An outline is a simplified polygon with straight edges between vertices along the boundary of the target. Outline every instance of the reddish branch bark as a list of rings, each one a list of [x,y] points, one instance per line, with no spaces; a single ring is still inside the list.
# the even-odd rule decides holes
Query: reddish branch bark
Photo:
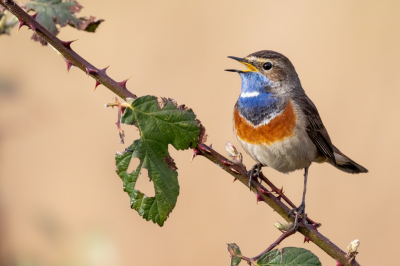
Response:
[[[77,67],[96,80],[96,87],[100,84],[104,85],[117,95],[125,100],[128,98],[137,98],[136,95],[127,90],[126,85],[126,81],[118,82],[109,77],[105,72],[105,69],[98,69],[92,65],[71,49],[71,42],[64,42],[60,40],[43,27],[35,19],[35,15],[31,16],[22,9],[12,0],[0,0],[0,4],[18,18],[21,26],[27,26],[33,30],[57,50],[61,53],[67,63],[68,69],[72,65]],[[286,196],[263,175],[261,174],[261,179],[270,187],[270,191],[254,179],[250,188],[256,194],[258,199],[266,203],[285,219],[288,223],[293,223],[294,219],[292,216],[288,217],[289,207],[284,204],[280,199],[285,200],[292,208],[296,207]],[[334,259],[346,266],[360,266],[354,259],[349,261],[347,254],[339,248],[317,230],[318,225],[308,217],[307,219],[310,224],[305,225],[300,221],[298,231],[323,250]],[[245,166],[240,163],[234,163],[204,144],[199,144],[197,148],[199,155],[203,156],[219,166],[225,171],[241,182],[247,187],[249,180]],[[254,260],[266,252],[272,249],[288,236],[295,233],[291,231],[285,233],[266,250],[260,255],[249,260]],[[278,197],[274,196],[272,192],[278,193]]]

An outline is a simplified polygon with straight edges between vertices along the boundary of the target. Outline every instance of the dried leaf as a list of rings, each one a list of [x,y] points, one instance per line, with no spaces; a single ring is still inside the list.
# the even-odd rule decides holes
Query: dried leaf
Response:
[[[35,0],[27,3],[26,8],[29,10],[34,10],[36,13],[39,12],[36,19],[39,23],[53,34],[56,35],[60,32],[57,26],[64,27],[69,24],[79,30],[83,30],[91,32],[94,32],[99,25],[103,20],[95,20],[95,17],[89,17],[89,19],[83,18],[77,18],[76,13],[80,12],[83,7],[76,1],[62,0]],[[31,38],[35,41],[39,41],[43,45],[47,45],[46,41],[35,33]]]
[[[89,32],[95,32],[97,28],[104,20],[103,19],[95,20],[97,19],[93,16],[88,17],[90,18],[82,17],[79,18],[80,21],[77,29],[79,30],[83,30]],[[74,24],[70,23],[69,23],[69,25],[75,28],[77,27]]]

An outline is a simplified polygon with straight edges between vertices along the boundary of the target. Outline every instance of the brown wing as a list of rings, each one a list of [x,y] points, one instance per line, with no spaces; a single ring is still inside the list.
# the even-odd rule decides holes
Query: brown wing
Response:
[[[327,131],[322,122],[317,109],[311,100],[305,95],[297,99],[301,102],[300,106],[303,112],[308,119],[308,123],[306,127],[307,132],[309,136],[314,143],[322,154],[323,154],[327,157],[331,164],[336,165],[336,161],[334,155],[334,150],[333,145]]]

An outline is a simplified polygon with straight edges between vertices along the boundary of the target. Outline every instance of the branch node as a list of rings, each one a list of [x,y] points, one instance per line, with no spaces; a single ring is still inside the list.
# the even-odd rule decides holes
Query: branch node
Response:
[[[200,154],[200,151],[195,148],[193,150],[192,158],[191,159],[191,163],[193,161],[196,156]]]
[[[232,163],[226,160],[221,160],[221,161],[223,164],[228,166],[233,165]]]
[[[261,187],[260,188],[260,192],[265,195],[271,193],[265,189]]]
[[[17,32],[18,33],[22,26],[28,26],[25,21],[24,21],[20,19],[19,20],[19,26]]]
[[[98,70],[95,69],[90,67],[91,66],[87,66],[85,67],[87,75],[93,75],[98,73]]]
[[[199,150],[203,151],[201,152],[211,153],[209,150],[204,147],[206,145],[198,145]]]
[[[234,163],[241,164],[243,159],[242,156],[242,155],[236,148],[236,147],[229,142],[226,143],[226,148],[225,148],[228,153],[228,156],[231,157],[231,158]]]
[[[30,29],[36,33],[36,28],[37,30],[36,26],[31,23],[29,23],[29,27],[32,28]]]
[[[340,261],[336,260],[336,266],[344,266]]]
[[[230,167],[228,168],[233,172],[237,174],[240,174],[240,172],[235,169],[236,168]]]

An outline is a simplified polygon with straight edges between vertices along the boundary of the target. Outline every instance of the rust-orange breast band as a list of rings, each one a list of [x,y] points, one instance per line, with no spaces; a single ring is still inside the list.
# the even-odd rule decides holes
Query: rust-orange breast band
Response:
[[[294,130],[296,123],[296,114],[291,103],[292,102],[288,102],[284,112],[280,115],[272,119],[269,123],[264,125],[260,125],[256,127],[253,125],[243,117],[240,114],[236,107],[234,110],[234,119],[235,127],[238,137],[242,140],[250,144],[261,144],[270,145],[275,142],[284,140],[286,138],[290,137],[294,134]]]

